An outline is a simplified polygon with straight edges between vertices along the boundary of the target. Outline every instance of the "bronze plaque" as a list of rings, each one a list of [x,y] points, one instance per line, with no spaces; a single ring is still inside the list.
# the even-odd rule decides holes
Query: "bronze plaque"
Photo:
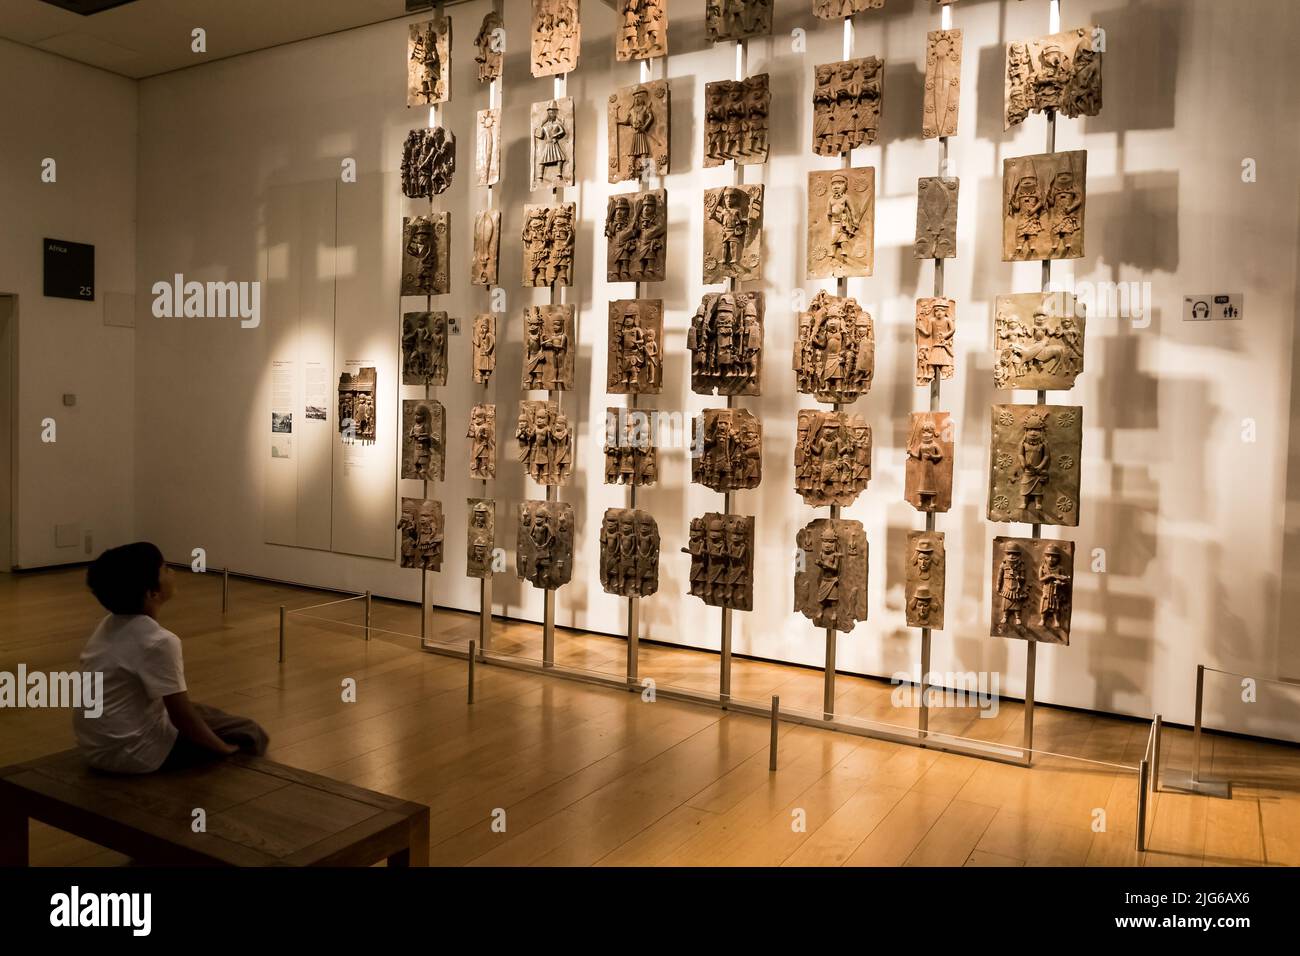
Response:
[[[813,395],[821,402],[848,404],[870,391],[874,373],[874,328],[871,316],[852,298],[832,296],[824,290],[817,293],[806,312],[800,314],[792,362],[799,392]]]
[[[502,18],[495,10],[489,10],[485,15],[475,39],[476,52],[475,59],[478,66],[479,83],[486,83],[501,77],[506,35]]]
[[[949,137],[957,135],[963,36],[960,28],[930,32],[927,37],[927,53],[923,100],[923,134],[924,138]]]
[[[619,24],[616,33],[616,57],[618,61],[625,61],[649,59],[667,56],[667,31],[668,23],[665,0],[616,0],[615,9]]]
[[[1008,43],[1006,49],[1005,94],[1005,129],[1019,124],[1032,112],[1054,110],[1067,117],[1096,116],[1102,107],[1102,52],[1094,47],[1094,37],[1100,30],[1094,26],[1043,36],[1026,41]]]
[[[401,501],[401,516],[397,527],[401,538],[400,553],[400,567],[440,572],[443,558],[444,528],[444,518],[440,502],[435,500],[403,497]]]
[[[872,276],[874,264],[875,171],[873,167],[811,172],[808,177],[807,278],[836,278]]]
[[[403,218],[403,249],[401,294],[412,296],[442,295],[450,292],[450,212],[443,211],[421,216]]]
[[[477,578],[488,578],[492,576],[495,550],[495,500],[482,498],[467,498],[467,576]]]
[[[708,513],[691,520],[687,546],[680,549],[691,556],[689,579],[691,595],[701,598],[708,605],[747,611],[753,608],[754,518],[749,516]]]
[[[1069,645],[1073,590],[1074,543],[1069,541],[996,536],[993,541],[991,631],[992,636],[1023,639],[1063,645]]]
[[[532,479],[541,485],[564,485],[571,478],[574,439],[567,417],[560,412],[556,402],[521,400],[515,436],[518,442],[518,457]]]
[[[1085,309],[1070,292],[1061,292],[997,295],[994,329],[995,348],[994,386],[1002,389],[1065,390],[1073,388],[1077,375],[1083,371],[1084,355]]]
[[[763,292],[706,293],[691,320],[687,336],[687,346],[692,355],[691,376],[692,391],[698,394],[741,395],[757,395],[761,393],[764,298]]]
[[[741,80],[714,81],[706,84],[705,101],[705,167],[713,167],[732,161],[738,164],[759,164],[767,162],[770,98],[769,75],[764,73]]]
[[[794,581],[794,609],[801,612],[819,627],[845,632],[852,631],[858,621],[867,620],[868,544],[863,525],[852,519],[818,518],[806,525],[796,536],[800,553]]]
[[[573,506],[565,502],[528,500],[519,503],[516,565],[517,575],[541,589],[554,590],[570,582],[573,567],[574,527]]]
[[[450,99],[451,49],[451,20],[446,17],[438,17],[427,21],[410,24],[408,36],[408,84],[407,107],[424,106],[445,102]]]
[[[662,386],[663,301],[659,299],[612,300],[608,307],[607,368],[607,392],[615,394],[658,394]]]
[[[762,424],[760,419],[744,408],[705,409],[700,417],[694,418],[691,454],[692,482],[702,484],[718,492],[724,492],[758,487],[762,477]]]
[[[953,375],[955,362],[953,341],[955,333],[956,311],[956,300],[942,297],[926,297],[917,300],[915,326],[916,360],[916,385],[921,386],[927,385],[937,378],[950,379]]]
[[[552,205],[526,204],[524,208],[524,222],[522,231],[523,255],[523,286],[528,287],[546,287],[571,284],[575,237],[574,228],[575,207],[572,202]]]
[[[669,84],[667,80],[658,80],[621,89],[609,95],[607,109],[609,182],[614,183],[666,175],[669,171]]]
[[[411,130],[405,142],[401,170],[402,192],[409,198],[428,198],[444,192],[450,186],[455,169],[455,137],[450,131],[440,127]]]
[[[655,484],[657,480],[657,452],[656,441],[659,425],[658,412],[651,410],[607,407],[604,453],[605,457],[605,483],[642,486]]]
[[[500,136],[501,114],[500,107],[476,111],[476,183],[480,186],[489,186],[497,184],[500,178]]]
[[[402,328],[402,385],[446,386],[447,382],[447,330],[448,316],[446,312],[404,312]]]
[[[988,507],[988,519],[994,521],[1077,526],[1079,522],[1082,408],[1074,405],[993,405],[991,418],[992,434]]]
[[[658,590],[660,536],[656,521],[650,513],[632,509],[610,508],[604,514],[599,537],[600,548],[599,565],[602,587],[606,592],[632,598],[648,597]]]
[[[951,506],[955,447],[952,421],[948,412],[915,412],[910,415],[909,439],[906,448],[905,485],[905,498],[916,510],[924,512],[947,512]]]
[[[580,52],[581,30],[578,0],[532,0],[531,39],[531,74],[536,77],[566,74],[576,69]]]
[[[1003,261],[1010,261],[1081,258],[1084,252],[1087,154],[1085,149],[1004,159],[1004,192]]]
[[[957,221],[959,182],[957,178],[924,177],[918,180],[918,200],[916,234],[914,252],[916,259],[955,258],[957,245]]]
[[[531,109],[531,165],[530,169],[531,189],[555,188],[574,185],[574,162],[576,126],[574,116],[574,101],[570,96],[533,103]]]
[[[474,377],[475,383],[488,384],[496,365],[497,323],[494,313],[481,313],[475,317],[472,338]]]
[[[859,13],[883,8],[886,0],[813,0],[813,10],[815,15],[821,19],[836,20],[851,17]]]
[[[849,506],[866,487],[871,477],[872,437],[870,427],[862,416],[845,412],[799,409],[794,461],[795,475],[795,489],[805,503],[814,507],[832,505]]]
[[[883,92],[884,61],[875,56],[815,66],[813,112],[813,150],[817,155],[838,156],[860,146],[874,143],[878,134]]]
[[[936,531],[909,531],[907,537],[907,565],[905,575],[905,619],[909,626],[942,631],[944,624],[946,560],[944,534]]]
[[[408,400],[402,402],[402,449],[401,478],[424,481],[445,480],[446,430],[445,411],[441,403],[430,399]]]
[[[376,405],[377,385],[377,370],[372,367],[359,368],[356,374],[345,372],[340,375],[338,389],[338,422],[341,439],[345,444],[361,443],[372,444],[376,439],[377,409]]]
[[[607,280],[611,282],[660,282],[666,279],[667,207],[666,190],[658,189],[634,193],[615,194],[608,198],[605,232],[607,243]]]
[[[527,306],[524,311],[524,353],[521,388],[525,390],[568,390],[574,388],[574,374],[576,341],[574,332],[575,308],[572,304]]]
[[[479,404],[472,407],[470,414],[470,421],[466,436],[470,441],[470,478],[485,481],[496,477],[496,406],[492,404]]]
[[[711,42],[731,41],[772,34],[773,0],[706,0],[705,11],[707,39]]]
[[[704,253],[703,282],[707,284],[720,283],[729,278],[746,281],[762,278],[763,184],[740,185],[706,189],[704,200]]]

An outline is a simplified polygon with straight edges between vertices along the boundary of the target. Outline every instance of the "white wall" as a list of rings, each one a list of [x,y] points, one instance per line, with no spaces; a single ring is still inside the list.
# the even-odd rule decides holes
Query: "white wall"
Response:
[[[133,330],[103,324],[107,295],[135,290],[137,95],[136,82],[0,39],[0,113],[5,118],[0,163],[0,291],[17,295],[19,359],[17,406],[16,565],[29,568],[87,560],[83,536],[91,534],[95,551],[128,541],[133,534],[135,379]],[[43,297],[43,241],[48,237],[95,244],[97,295],[94,303]],[[55,524],[79,524],[82,533],[76,547],[55,547]],[[48,157],[57,161],[57,183],[41,182],[42,161]],[[41,442],[41,420],[55,418],[57,442]],[[64,393],[77,394],[76,407],[63,407]]]
[[[1087,257],[1055,267],[1058,279],[1150,282],[1153,308],[1149,326],[1098,316],[1088,323],[1086,372],[1071,395],[1051,398],[1085,407],[1082,523],[1069,537],[1080,549],[1072,646],[1043,648],[1037,669],[1040,701],[1189,722],[1196,663],[1276,677],[1292,640],[1279,619],[1297,260],[1295,61],[1289,47],[1300,21],[1288,0],[1259,0],[1247,17],[1214,0],[1066,0],[1064,26],[1098,22],[1108,30],[1103,115],[1059,124],[1057,147],[1089,149]],[[206,546],[211,563],[269,576],[416,598],[420,577],[392,563],[265,544],[260,521],[270,376],[262,335],[227,321],[152,319],[146,290],[162,277],[255,279],[268,245],[292,234],[297,223],[274,221],[287,195],[307,195],[338,181],[341,158],[356,157],[361,178],[334,249],[297,249],[301,284],[347,281],[352,303],[369,302],[396,358],[395,255],[402,214],[421,207],[402,198],[396,177],[404,134],[426,114],[404,108],[405,22],[392,22],[150,79],[141,84],[140,207],[136,486],[141,530],[177,557]],[[1038,289],[1038,265],[1000,261],[1001,159],[1043,150],[1043,119],[1004,134],[1001,121],[1003,43],[1046,32],[1046,3],[968,0],[953,8],[966,39],[960,126],[951,155],[962,182],[958,258],[947,264],[946,292],[958,301],[958,373],[942,390],[959,427],[955,504],[937,525],[948,534],[948,629],[934,638],[935,670],[1003,670],[1006,690],[1020,692],[1024,645],[988,637],[990,545],[994,534],[1028,532],[984,519],[989,403],[1003,399],[991,388],[991,307],[996,294]],[[906,414],[927,400],[912,384],[912,301],[931,290],[931,267],[911,257],[917,177],[935,173],[938,145],[919,139],[925,31],[939,26],[931,3],[899,4],[859,19],[855,53],[887,58],[881,143],[859,151],[854,164],[877,166],[877,275],[848,284],[877,320],[876,388],[857,405],[875,432],[875,478],[846,516],[864,521],[871,544],[870,621],[840,640],[840,667],[879,675],[916,668],[919,634],[903,626],[901,549],[906,532],[924,523],[901,498]],[[736,616],[736,651],[814,665],[822,661],[823,635],[790,609],[794,532],[813,516],[791,488],[795,409],[815,404],[794,391],[789,365],[795,291],[832,285],[803,280],[806,171],[836,165],[810,153],[811,66],[840,58],[841,26],[814,19],[803,2],[780,0],[774,37],[750,43],[748,71],[772,73],[772,160],[746,177],[766,184],[766,394],[740,403],[762,415],[766,439],[763,486],[736,496],[738,510],[758,515],[756,611]],[[599,516],[627,493],[601,484],[600,442],[605,396],[605,302],[631,290],[603,282],[605,197],[628,188],[605,183],[605,96],[638,79],[637,64],[612,62],[613,12],[590,0],[584,6],[582,59],[567,88],[578,104],[578,231],[579,389],[563,403],[578,427],[578,478],[560,496],[576,506],[579,544],[574,582],[559,593],[558,623],[621,633],[624,602],[602,592],[595,574]],[[719,402],[690,394],[684,330],[701,295],[701,193],[731,174],[702,168],[701,107],[705,82],[733,75],[732,47],[707,47],[699,2],[670,3],[672,127],[669,280],[647,291],[666,302],[665,391],[642,406],[691,412]],[[522,307],[545,294],[520,288],[519,226],[527,193],[528,107],[553,89],[527,72],[527,2],[507,2],[503,285],[509,294],[495,387],[500,431],[498,541],[513,552],[515,504],[544,494],[524,478],[508,437],[518,397]],[[661,458],[662,483],[639,497],[658,519],[664,544],[660,594],[641,604],[647,637],[716,648],[719,613],[686,596],[687,561],[680,551],[690,516],[720,507],[721,497],[689,482],[688,459],[678,450]],[[453,275],[468,269],[472,215],[484,195],[473,183],[473,111],[487,105],[474,73],[472,42],[486,3],[451,7],[455,76],[444,121],[458,136],[459,172],[438,205],[453,212]],[[470,385],[468,336],[452,339],[452,384],[434,393],[448,407],[449,479],[434,491],[447,512],[447,564],[433,580],[435,602],[476,608],[478,583],[463,576],[464,498],[478,489],[466,479],[464,425],[479,391]],[[1211,725],[1297,738],[1293,704],[1234,705],[1231,685],[1212,683]],[[1182,294],[1244,291],[1244,322],[1184,325]],[[542,596],[507,573],[496,580],[498,611],[539,620]],[[487,299],[464,281],[434,304],[468,321]],[[1242,158],[1258,161],[1258,183],[1241,182]],[[790,30],[807,30],[807,54],[791,52]],[[1093,549],[1104,549],[1106,573],[1091,571]],[[1242,441],[1243,419],[1253,420],[1257,440]],[[380,426],[395,429],[398,408],[387,408]]]

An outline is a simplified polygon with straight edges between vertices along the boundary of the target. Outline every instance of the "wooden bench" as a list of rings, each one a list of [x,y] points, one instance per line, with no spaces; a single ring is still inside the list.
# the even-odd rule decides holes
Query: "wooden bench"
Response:
[[[151,864],[217,864],[247,866],[365,866],[386,859],[390,866],[429,865],[429,808],[258,758],[237,755],[196,768],[137,776],[106,774],[91,770],[75,749],[0,770],[0,866],[28,866],[28,819],[34,819]],[[206,816],[206,832],[194,832],[195,810],[201,808]]]

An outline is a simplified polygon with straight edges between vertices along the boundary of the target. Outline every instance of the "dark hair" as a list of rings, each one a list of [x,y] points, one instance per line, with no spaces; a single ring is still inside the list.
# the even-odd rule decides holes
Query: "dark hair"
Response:
[[[160,590],[160,577],[164,562],[163,554],[153,543],[138,542],[106,550],[89,566],[86,579],[87,585],[104,608],[115,614],[138,614],[143,612],[147,592]]]

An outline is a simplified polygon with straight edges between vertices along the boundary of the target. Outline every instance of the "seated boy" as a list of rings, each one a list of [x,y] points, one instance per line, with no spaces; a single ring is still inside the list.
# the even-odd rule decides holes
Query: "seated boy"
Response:
[[[160,608],[174,593],[172,574],[157,546],[141,542],[107,550],[92,563],[87,574],[87,585],[109,614],[101,620],[80,657],[82,672],[103,673],[103,711],[97,718],[87,718],[82,711],[74,711],[74,730],[79,747],[93,768],[120,773],[145,773],[188,765],[240,752],[262,755],[269,738],[257,723],[190,701],[187,691],[180,638],[157,623]]]

